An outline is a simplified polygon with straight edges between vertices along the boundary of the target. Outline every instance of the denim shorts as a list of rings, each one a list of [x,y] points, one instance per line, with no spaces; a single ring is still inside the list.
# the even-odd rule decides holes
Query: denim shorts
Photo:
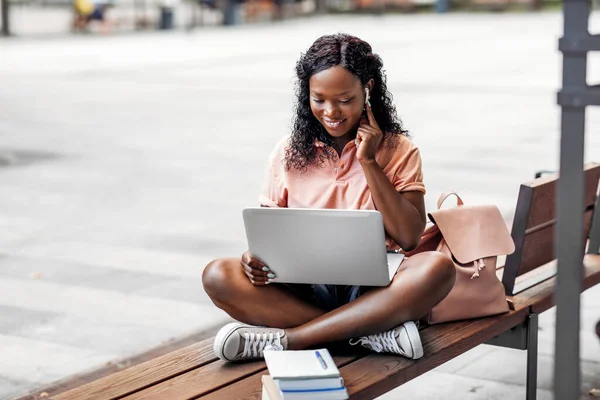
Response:
[[[326,311],[331,311],[356,299],[367,291],[370,288],[362,286],[334,285],[314,284],[280,284],[287,288],[303,300],[308,302],[317,307]]]

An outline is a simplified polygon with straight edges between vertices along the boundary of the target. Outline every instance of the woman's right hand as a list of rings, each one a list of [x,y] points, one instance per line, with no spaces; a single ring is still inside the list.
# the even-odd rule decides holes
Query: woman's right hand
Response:
[[[241,265],[244,272],[252,283],[253,285],[258,286],[264,286],[269,284],[274,281],[275,275],[263,262],[255,258],[253,258],[249,251],[243,253],[241,260]]]

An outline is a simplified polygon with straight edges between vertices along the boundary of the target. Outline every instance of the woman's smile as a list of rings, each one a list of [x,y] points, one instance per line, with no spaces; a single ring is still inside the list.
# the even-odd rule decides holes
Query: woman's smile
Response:
[[[351,140],[359,123],[364,107],[364,88],[359,78],[346,69],[340,66],[336,66],[316,73],[309,79],[310,89],[310,105],[313,115],[323,126],[331,136],[337,139],[342,138],[342,142],[347,142]],[[345,143],[339,143],[343,147]]]
[[[336,119],[327,118],[323,118],[322,120],[324,124],[328,129],[333,130],[337,130],[343,128],[343,124],[347,119],[346,118]]]

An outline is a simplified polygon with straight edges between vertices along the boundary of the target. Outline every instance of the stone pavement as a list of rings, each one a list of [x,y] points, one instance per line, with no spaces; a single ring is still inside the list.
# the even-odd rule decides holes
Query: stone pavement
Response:
[[[102,366],[184,335],[223,324],[228,318],[210,303],[200,284],[201,269],[214,257],[241,254],[246,248],[240,209],[256,204],[266,158],[275,142],[289,131],[293,100],[293,67],[300,53],[320,34],[344,31],[363,37],[382,55],[398,110],[423,154],[428,209],[432,209],[440,192],[455,188],[467,203],[495,202],[510,221],[520,182],[531,179],[536,170],[557,168],[559,113],[554,97],[561,80],[561,58],[556,49],[561,30],[561,14],[547,13],[366,16],[342,16],[288,21],[279,24],[142,35],[65,37],[57,40],[0,39],[0,398],[10,398],[47,383]],[[524,399],[525,352],[482,346],[383,397],[387,398]],[[593,325],[600,317],[600,287],[584,294],[581,339],[585,388],[600,387],[600,344],[593,334]],[[551,399],[553,336],[553,315],[549,311],[540,320],[540,399]],[[600,130],[600,111],[589,109],[586,160],[600,160],[600,138],[591,134]],[[589,65],[589,82],[600,80],[596,57]],[[600,17],[594,14],[591,25],[600,32]]]

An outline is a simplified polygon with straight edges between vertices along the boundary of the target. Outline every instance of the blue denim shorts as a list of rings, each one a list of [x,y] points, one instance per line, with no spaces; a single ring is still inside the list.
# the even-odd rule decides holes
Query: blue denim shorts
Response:
[[[367,291],[369,287],[359,286],[337,285],[311,284],[281,284],[284,286],[302,299],[326,311],[331,311],[356,299]]]

